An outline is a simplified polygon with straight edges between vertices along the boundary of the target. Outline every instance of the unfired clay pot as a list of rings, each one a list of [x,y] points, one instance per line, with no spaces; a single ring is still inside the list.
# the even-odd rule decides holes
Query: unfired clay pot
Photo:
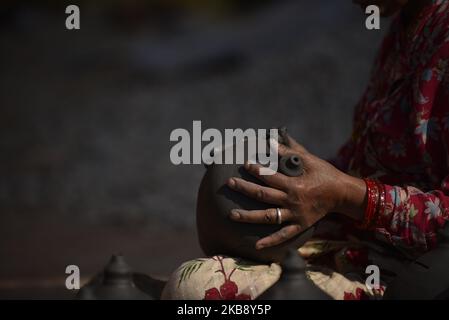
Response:
[[[277,246],[260,250],[255,250],[255,243],[260,239],[280,229],[281,225],[262,225],[238,223],[230,220],[229,214],[232,209],[240,208],[250,210],[272,208],[273,206],[258,202],[230,189],[225,182],[231,177],[238,177],[261,184],[263,183],[246,172],[242,165],[213,164],[208,166],[199,189],[197,201],[197,225],[199,241],[204,252],[208,255],[222,254],[241,257],[262,262],[282,261],[289,248],[298,248],[311,237],[313,230],[309,228],[291,240]],[[279,172],[291,176],[302,174],[302,162],[296,154],[279,159]],[[279,129],[279,142],[285,144],[285,129]]]

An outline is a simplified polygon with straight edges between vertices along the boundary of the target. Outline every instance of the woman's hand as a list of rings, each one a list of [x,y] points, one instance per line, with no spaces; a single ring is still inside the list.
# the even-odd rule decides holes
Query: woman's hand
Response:
[[[229,179],[227,185],[234,190],[265,203],[272,204],[273,209],[248,211],[240,209],[232,210],[230,217],[235,221],[247,223],[272,224],[279,223],[276,207],[280,209],[283,224],[287,224],[278,231],[269,236],[259,240],[255,247],[259,249],[277,245],[292,238],[314,224],[328,213],[333,212],[345,214],[357,220],[362,220],[365,204],[366,187],[364,181],[350,176],[340,171],[327,162],[313,155],[291,138],[287,136],[289,147],[279,144],[278,151],[280,156],[297,154],[301,159],[304,166],[304,173],[298,177],[289,177],[280,173],[272,175],[259,175],[260,164],[245,164],[246,170],[268,186],[263,186],[235,177]]]

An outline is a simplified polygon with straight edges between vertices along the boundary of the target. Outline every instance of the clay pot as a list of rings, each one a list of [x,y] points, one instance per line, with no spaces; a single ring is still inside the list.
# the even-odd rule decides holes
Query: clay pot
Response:
[[[98,275],[90,282],[85,286],[79,290],[76,298],[82,300],[149,300],[158,299],[160,296],[152,296],[153,290],[144,290],[148,287],[142,286],[138,287],[135,282],[137,278],[139,283],[149,284],[148,279],[153,280],[146,275],[143,282],[142,279],[142,275],[136,277],[137,274],[134,274],[122,255],[113,255],[102,273]]]
[[[327,294],[316,286],[307,276],[305,272],[306,268],[306,263],[299,255],[297,249],[290,249],[287,254],[282,264],[282,275],[278,282],[276,283],[259,297],[257,298],[260,300],[329,300],[330,298]]]
[[[289,248],[298,248],[311,237],[313,231],[311,227],[291,240],[277,246],[260,250],[255,250],[255,243],[260,239],[280,229],[281,225],[262,225],[238,223],[229,219],[230,210],[239,208],[249,210],[273,208],[274,207],[249,198],[228,188],[225,183],[231,177],[238,177],[261,184],[263,183],[247,173],[242,165],[213,164],[208,166],[199,189],[197,201],[197,225],[199,241],[204,252],[208,255],[222,254],[231,256],[235,256],[262,262],[282,261]],[[303,169],[301,159],[296,155],[279,158],[279,167],[278,171],[290,176],[300,175]],[[285,129],[280,129],[279,134],[279,142],[286,144]]]

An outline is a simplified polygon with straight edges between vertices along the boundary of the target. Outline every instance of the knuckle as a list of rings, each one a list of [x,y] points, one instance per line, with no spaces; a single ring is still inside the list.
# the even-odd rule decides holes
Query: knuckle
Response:
[[[290,189],[290,191],[288,194],[289,201],[294,204],[301,202],[304,196],[307,192],[306,187],[301,183],[294,183]]]
[[[306,188],[304,184],[300,182],[296,183],[294,186],[294,190],[298,193],[304,192]]]
[[[272,222],[272,212],[268,211],[266,211],[264,215],[265,221],[268,222]]]
[[[288,237],[288,233],[286,229],[281,229],[279,232],[279,236],[280,240],[286,240]]]
[[[265,193],[266,192],[262,189],[258,189],[256,192],[256,195],[257,199],[262,200],[264,200],[266,196]]]

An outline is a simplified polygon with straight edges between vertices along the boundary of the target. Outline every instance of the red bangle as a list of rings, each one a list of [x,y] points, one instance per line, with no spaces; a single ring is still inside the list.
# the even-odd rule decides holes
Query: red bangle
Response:
[[[378,226],[383,224],[384,215],[386,203],[386,192],[385,185],[378,182],[379,196],[377,215],[374,222],[375,225]]]
[[[372,179],[363,179],[366,185],[367,191],[367,205],[365,210],[363,222],[358,226],[363,229],[369,229],[375,220],[377,215],[380,197],[380,185]]]

